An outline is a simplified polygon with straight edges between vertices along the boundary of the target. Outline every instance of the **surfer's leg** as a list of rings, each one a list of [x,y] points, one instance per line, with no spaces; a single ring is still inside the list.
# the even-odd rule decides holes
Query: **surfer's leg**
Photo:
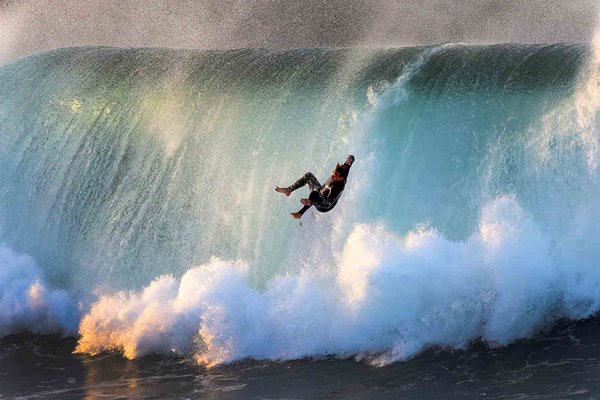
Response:
[[[311,191],[320,190],[321,185],[315,176],[310,172],[308,172],[305,174],[294,183],[290,187],[284,188],[277,186],[275,187],[275,191],[284,194],[289,197],[292,192],[308,184]]]
[[[310,172],[304,175],[306,176],[309,188],[311,192],[311,197],[315,191],[316,192],[320,191],[321,187],[321,185],[317,178],[311,173]]]
[[[290,214],[295,218],[300,219],[305,212],[312,206],[312,204],[310,205],[304,205],[300,211],[293,213]],[[314,203],[319,196],[319,193],[316,191],[312,191],[309,196],[309,199]]]
[[[275,189],[275,191],[283,194],[289,197],[291,193],[291,192],[290,188],[288,188],[276,186]]]
[[[297,212],[291,213],[292,216],[297,219],[300,219],[303,215],[311,206],[303,206],[302,209]]]
[[[311,191],[319,190],[321,185],[315,176],[311,172],[307,172],[293,184],[288,188],[292,192],[308,184]]]

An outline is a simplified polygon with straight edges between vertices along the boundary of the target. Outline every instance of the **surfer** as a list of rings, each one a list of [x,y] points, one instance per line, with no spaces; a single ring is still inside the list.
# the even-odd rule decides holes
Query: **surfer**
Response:
[[[310,191],[309,197],[300,200],[303,206],[301,210],[291,213],[294,218],[300,219],[305,212],[313,205],[319,212],[327,212],[334,208],[344,189],[349,171],[355,159],[354,155],[349,155],[343,165],[338,163],[327,180],[324,185],[321,185],[315,176],[310,172],[308,172],[289,187],[282,187],[276,186],[275,191],[283,194],[289,197],[292,192],[308,184]]]

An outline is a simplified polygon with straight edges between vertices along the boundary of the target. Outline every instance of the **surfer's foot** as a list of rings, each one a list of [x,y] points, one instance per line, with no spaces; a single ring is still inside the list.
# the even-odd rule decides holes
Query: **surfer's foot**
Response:
[[[296,219],[300,219],[302,217],[302,213],[298,212],[294,212],[290,214],[292,215],[291,216]]]
[[[278,186],[276,186],[275,189],[275,191],[283,194],[289,197],[292,192],[289,188],[282,188]]]

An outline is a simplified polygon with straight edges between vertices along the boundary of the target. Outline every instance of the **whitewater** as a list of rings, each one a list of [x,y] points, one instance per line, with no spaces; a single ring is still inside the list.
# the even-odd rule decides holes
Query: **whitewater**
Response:
[[[195,51],[157,49],[73,48],[35,54],[0,68],[0,336],[24,332],[78,337],[77,352],[91,355],[114,350],[131,359],[153,354],[192,358],[202,365],[213,366],[249,358],[281,360],[326,356],[351,357],[379,366],[407,359],[432,346],[463,349],[479,339],[495,347],[540,334],[564,319],[586,319],[600,309],[600,267],[599,86],[600,50],[585,44],[475,46],[456,44],[392,49],[331,49]],[[336,209],[323,215],[310,210],[299,224],[288,215],[299,208],[300,190],[288,198],[273,192],[274,185],[288,185],[309,170],[321,179],[349,153],[357,156],[344,193]]]

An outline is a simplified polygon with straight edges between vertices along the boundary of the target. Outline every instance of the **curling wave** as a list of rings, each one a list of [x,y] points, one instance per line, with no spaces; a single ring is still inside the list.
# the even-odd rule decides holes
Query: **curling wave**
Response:
[[[381,50],[325,49],[292,50],[178,51],[147,49],[76,48],[35,55],[0,68],[0,239],[0,273],[0,334],[20,332],[80,334],[77,351],[91,354],[114,349],[131,358],[153,353],[192,356],[209,366],[246,358],[288,359],[322,355],[355,356],[380,365],[410,357],[431,344],[462,348],[478,338],[499,345],[532,335],[560,318],[586,318],[596,313],[600,305],[598,156],[598,52],[584,44],[555,45],[435,46]],[[321,177],[349,152],[358,156],[342,200],[331,213],[307,213],[301,227],[287,215],[299,204],[272,191],[273,185],[290,183],[309,169]]]

